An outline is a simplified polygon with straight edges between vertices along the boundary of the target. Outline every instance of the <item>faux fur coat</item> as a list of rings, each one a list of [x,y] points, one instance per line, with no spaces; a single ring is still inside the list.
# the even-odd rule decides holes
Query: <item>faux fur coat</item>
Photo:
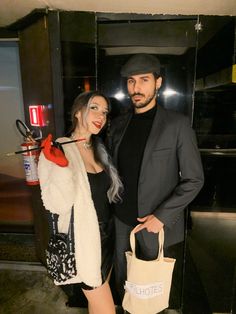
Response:
[[[59,215],[58,226],[59,232],[67,233],[68,230],[72,206],[74,204],[74,229],[75,255],[77,271],[77,275],[63,283],[64,284],[70,284],[83,282],[89,286],[96,287],[102,285],[101,270],[101,244],[98,220],[92,197],[86,170],[78,148],[75,142],[62,146],[69,163],[68,167],[61,167],[50,161],[45,158],[43,153],[40,154],[38,169],[41,191],[42,200],[45,208],[51,212]],[[64,137],[57,140],[59,142],[65,142],[71,139]],[[54,281],[56,285],[62,284]]]

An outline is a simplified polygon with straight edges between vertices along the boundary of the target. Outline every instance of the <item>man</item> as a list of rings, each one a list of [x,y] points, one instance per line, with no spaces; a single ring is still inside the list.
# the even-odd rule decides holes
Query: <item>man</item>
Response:
[[[204,177],[199,153],[194,133],[190,126],[188,118],[176,112],[167,110],[158,105],[156,98],[157,92],[162,83],[159,60],[154,56],[146,54],[137,54],[130,58],[122,68],[121,75],[127,79],[127,88],[135,111],[119,117],[113,121],[110,132],[110,149],[124,185],[123,201],[115,206],[116,246],[115,273],[121,300],[124,294],[124,285],[126,277],[126,268],[125,251],[130,250],[129,237],[131,231],[134,226],[140,223],[139,231],[136,235],[138,250],[137,254],[141,259],[151,260],[157,257],[157,234],[164,226],[165,234],[165,256],[175,257],[178,252],[178,243],[183,243],[184,237],[184,210],[199,192],[204,182]],[[177,281],[173,283],[173,290],[180,289]],[[177,293],[172,291],[172,295]]]

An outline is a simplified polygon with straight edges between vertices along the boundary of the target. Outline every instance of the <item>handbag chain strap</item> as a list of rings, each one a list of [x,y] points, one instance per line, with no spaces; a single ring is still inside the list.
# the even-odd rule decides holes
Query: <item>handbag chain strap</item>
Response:
[[[74,206],[72,206],[71,212],[70,223],[69,221],[68,236],[68,241],[71,251],[75,252],[74,251],[74,242],[73,238],[74,230]],[[52,227],[52,233],[54,236],[59,233],[58,230],[58,216],[56,219],[55,214],[51,213]]]

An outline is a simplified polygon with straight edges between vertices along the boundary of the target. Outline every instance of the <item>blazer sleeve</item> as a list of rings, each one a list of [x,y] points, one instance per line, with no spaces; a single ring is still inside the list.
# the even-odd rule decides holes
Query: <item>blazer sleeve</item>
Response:
[[[75,189],[73,179],[73,174],[72,170],[69,166],[65,167],[61,167],[52,162],[48,160],[44,157],[43,153],[41,153],[39,159],[38,168],[39,182],[40,180],[41,196],[44,207],[48,210],[53,213],[60,214],[64,214],[70,213],[73,203],[74,205]]]
[[[167,226],[171,228],[172,225],[175,224],[179,217],[179,215],[196,196],[198,194],[204,183],[204,175],[202,166],[201,159],[196,140],[195,133],[191,127],[188,118],[184,117],[180,120],[180,124],[177,141],[177,150],[176,152],[178,161],[179,169],[179,182],[172,192],[158,207],[153,214]]]

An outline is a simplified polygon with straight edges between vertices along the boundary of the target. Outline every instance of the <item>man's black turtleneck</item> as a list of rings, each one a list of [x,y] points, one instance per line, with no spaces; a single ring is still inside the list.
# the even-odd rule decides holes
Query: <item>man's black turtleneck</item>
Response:
[[[133,114],[120,145],[118,155],[118,168],[122,181],[124,185],[124,191],[122,197],[123,201],[121,203],[115,204],[115,215],[123,222],[128,225],[134,226],[138,223],[137,219],[138,215],[138,204],[137,200],[138,194],[138,183],[141,165],[144,151],[146,144],[152,125],[156,113],[157,105],[151,109],[143,113]]]

